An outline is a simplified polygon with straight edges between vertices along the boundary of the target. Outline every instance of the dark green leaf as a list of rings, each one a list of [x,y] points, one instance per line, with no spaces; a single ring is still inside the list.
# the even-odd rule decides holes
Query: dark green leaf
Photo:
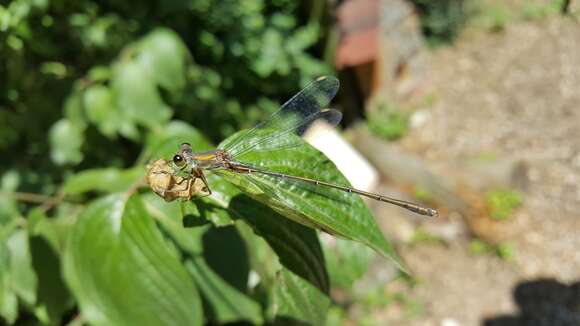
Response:
[[[184,228],[177,202],[166,204],[160,198],[150,195],[146,197],[146,207],[172,237],[187,256],[186,265],[190,273],[200,290],[207,304],[204,306],[208,317],[211,321],[223,323],[245,320],[260,323],[262,319],[260,305],[247,295],[247,280],[249,269],[247,254],[242,241],[233,227],[216,229],[211,228],[207,225],[202,227]]]
[[[90,323],[96,325],[127,324],[153,325],[165,324],[176,325],[200,325],[202,320],[201,303],[197,290],[175,251],[168,245],[149,214],[144,208],[139,195],[134,195],[128,200],[122,195],[112,195],[91,204],[81,215],[71,233],[65,255],[64,267],[66,281],[79,302],[83,315]]]

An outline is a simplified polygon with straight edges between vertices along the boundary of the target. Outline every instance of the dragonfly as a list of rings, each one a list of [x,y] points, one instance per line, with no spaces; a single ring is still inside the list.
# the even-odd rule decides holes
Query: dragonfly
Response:
[[[334,126],[341,122],[342,116],[340,111],[326,107],[338,92],[340,82],[335,77],[325,76],[317,79],[291,98],[268,118],[249,130],[214,150],[195,153],[189,143],[183,143],[168,163],[157,161],[147,177],[155,193],[168,201],[178,198],[190,199],[195,194],[211,195],[212,192],[206,177],[206,173],[232,173],[242,176],[259,175],[298,185],[308,184],[317,188],[330,188],[394,205],[422,215],[434,217],[438,216],[438,212],[434,209],[414,203],[321,180],[269,170],[240,160],[243,155],[255,151],[265,152],[282,150],[298,146],[296,142],[286,141],[286,139],[300,134],[315,122],[321,119]]]

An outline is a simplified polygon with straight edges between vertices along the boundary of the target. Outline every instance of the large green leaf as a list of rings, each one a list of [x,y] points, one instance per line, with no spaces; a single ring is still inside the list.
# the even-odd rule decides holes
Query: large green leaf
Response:
[[[100,325],[200,325],[202,320],[201,303],[197,289],[187,271],[180,261],[177,252],[166,241],[145,208],[139,196],[135,195],[128,199],[123,195],[111,195],[93,203],[80,215],[76,224],[71,231],[64,258],[65,279],[78,301],[83,315],[91,324]]]
[[[221,226],[210,215],[217,211],[227,211],[230,219],[235,220],[237,227],[250,249],[248,251],[254,272],[260,275],[260,280],[270,291],[269,319],[300,321],[316,325],[323,321],[330,302],[328,295],[329,287],[328,277],[324,264],[324,257],[315,230],[303,226],[285,218],[269,207],[250,198],[224,180],[214,176],[208,179],[214,195],[195,201],[185,202],[189,218],[212,221],[214,225]],[[205,278],[200,287],[213,305],[219,321],[225,321],[228,315],[241,314],[238,310],[232,310],[231,301],[236,298],[235,293],[223,286],[211,271],[216,272],[231,285],[247,283],[233,280],[236,274],[246,275],[241,267],[244,262],[237,243],[227,228],[218,229],[211,232],[205,230],[210,226],[183,229],[182,225],[185,221],[174,220],[179,214],[178,203],[166,204],[156,197],[147,200],[147,206],[158,213],[154,214],[180,245],[193,255],[203,253],[205,260],[193,260],[194,266],[189,268],[198,272],[196,279],[200,282]],[[206,286],[214,284],[214,289],[211,293]],[[238,299],[238,308],[244,305],[242,299]],[[220,301],[216,296],[215,291],[222,293]],[[206,263],[212,266],[212,271],[204,267]]]
[[[255,270],[263,279],[264,285],[272,289],[270,295],[270,312],[271,316],[277,323],[284,322],[294,323],[301,322],[317,325],[323,324],[330,304],[329,293],[329,282],[321,247],[317,237],[316,231],[284,218],[277,212],[265,205],[255,201],[244,195],[238,195],[230,202],[230,210],[234,211],[243,221],[253,229],[255,233],[263,238],[274,255],[263,252],[264,248],[263,241],[254,237],[245,236],[253,252],[259,256],[254,258]],[[281,266],[272,268],[271,259],[276,259]]]
[[[199,288],[207,304],[204,305],[208,319],[214,322],[224,323],[244,320],[259,324],[262,320],[261,308],[258,303],[247,294],[247,279],[249,271],[249,265],[246,251],[241,239],[233,227],[216,229],[208,226],[189,228],[184,228],[178,202],[168,204],[155,196],[151,195],[146,197],[146,207],[183,251],[186,257],[186,265],[192,277]]]
[[[386,241],[370,211],[359,196],[334,189],[255,173],[242,175],[225,171],[224,177],[254,198],[273,208],[281,214],[299,223],[322,230],[329,233],[364,243],[391,260],[401,269],[405,270],[403,263],[390,244]],[[241,155],[235,160],[266,170],[320,180],[344,186],[350,186],[347,180],[338,170],[334,164],[321,153],[298,137],[293,135],[286,135],[282,145],[285,150],[271,151],[261,151],[261,147],[272,148],[272,142],[281,140],[271,140],[266,144],[250,139],[245,139],[249,143],[258,144],[253,150]],[[220,148],[227,148],[244,136],[245,130],[230,137],[220,144]],[[268,134],[269,130],[260,130],[252,134],[249,138],[262,138]]]

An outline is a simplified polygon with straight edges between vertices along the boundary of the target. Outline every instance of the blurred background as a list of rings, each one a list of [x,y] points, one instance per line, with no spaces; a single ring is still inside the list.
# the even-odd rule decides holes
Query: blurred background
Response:
[[[24,217],[34,205],[55,206],[63,183],[75,173],[94,168],[126,169],[146,162],[148,146],[186,123],[196,128],[208,141],[216,144],[239,129],[252,127],[314,78],[323,75],[337,75],[342,85],[333,105],[344,113],[340,138],[346,140],[370,165],[364,177],[369,190],[431,205],[440,210],[440,218],[428,220],[385,205],[369,202],[382,229],[408,265],[414,277],[402,277],[383,259],[377,258],[356,279],[347,278],[334,284],[328,325],[370,325],[400,324],[419,325],[580,325],[580,143],[580,2],[572,0],[438,0],[344,0],[146,1],[135,3],[119,1],[0,0],[0,221],[4,238],[25,222]],[[14,308],[14,295],[2,276],[0,314],[7,323],[34,320],[31,310]]]

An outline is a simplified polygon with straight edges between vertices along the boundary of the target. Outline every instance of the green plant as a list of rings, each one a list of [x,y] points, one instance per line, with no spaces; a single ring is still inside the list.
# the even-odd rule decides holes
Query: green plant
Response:
[[[512,14],[509,9],[505,5],[501,4],[496,4],[492,5],[485,5],[481,8],[478,8],[477,13],[473,19],[475,23],[480,25],[489,30],[495,32],[499,32],[504,30],[506,25],[514,18]]]
[[[333,192],[302,197],[299,190],[264,182],[257,188],[234,179],[235,186],[219,178],[210,178],[214,196],[190,202],[165,203],[144,186],[145,164],[153,158],[170,158],[180,142],[190,142],[196,150],[205,150],[236,131],[253,125],[313,78],[331,70],[315,56],[315,46],[325,32],[317,21],[299,16],[304,4],[283,0],[266,3],[260,0],[238,2],[201,0],[190,2],[129,3],[123,2],[17,0],[0,6],[0,150],[0,316],[4,323],[66,324],[170,324],[294,322],[323,324],[330,301],[330,285],[339,283],[333,277],[340,274],[346,285],[367,270],[369,260],[360,258],[356,266],[336,272],[328,261],[343,262],[356,251],[322,246],[315,228],[356,240],[398,263],[397,255],[379,231],[369,211],[359,198]],[[330,161],[297,138],[294,147],[267,159],[286,168],[289,173],[312,175],[334,182],[347,182]],[[275,188],[279,196],[265,199],[260,190]],[[249,163],[261,161],[260,153],[246,157]]]
[[[410,245],[425,244],[439,244],[443,243],[443,240],[439,237],[432,234],[431,234],[424,229],[423,228],[420,228],[416,229],[413,235],[410,240]]]
[[[464,26],[468,19],[469,13],[467,9],[469,1],[465,0],[443,0],[439,1],[419,0],[412,0],[418,10],[420,17],[422,30],[426,37],[428,45],[435,46],[451,43],[454,40]]]
[[[373,110],[369,117],[368,124],[370,130],[377,135],[383,137],[388,140],[395,140],[400,138],[408,131],[409,125],[409,117],[399,110],[387,104],[381,104],[374,112]]]
[[[565,1],[561,0],[553,0],[547,3],[540,3],[536,1],[525,1],[523,9],[523,18],[530,20],[537,20],[546,18],[548,16],[554,15],[560,13],[564,7]]]
[[[490,212],[490,216],[494,219],[499,220],[504,220],[510,217],[515,209],[520,206],[523,202],[523,197],[520,193],[513,190],[507,189],[497,189],[487,192],[485,200]]]
[[[516,254],[516,250],[513,244],[507,243],[491,244],[480,239],[474,239],[470,241],[468,249],[472,255],[489,255],[496,256],[501,259],[506,260],[512,260]]]

